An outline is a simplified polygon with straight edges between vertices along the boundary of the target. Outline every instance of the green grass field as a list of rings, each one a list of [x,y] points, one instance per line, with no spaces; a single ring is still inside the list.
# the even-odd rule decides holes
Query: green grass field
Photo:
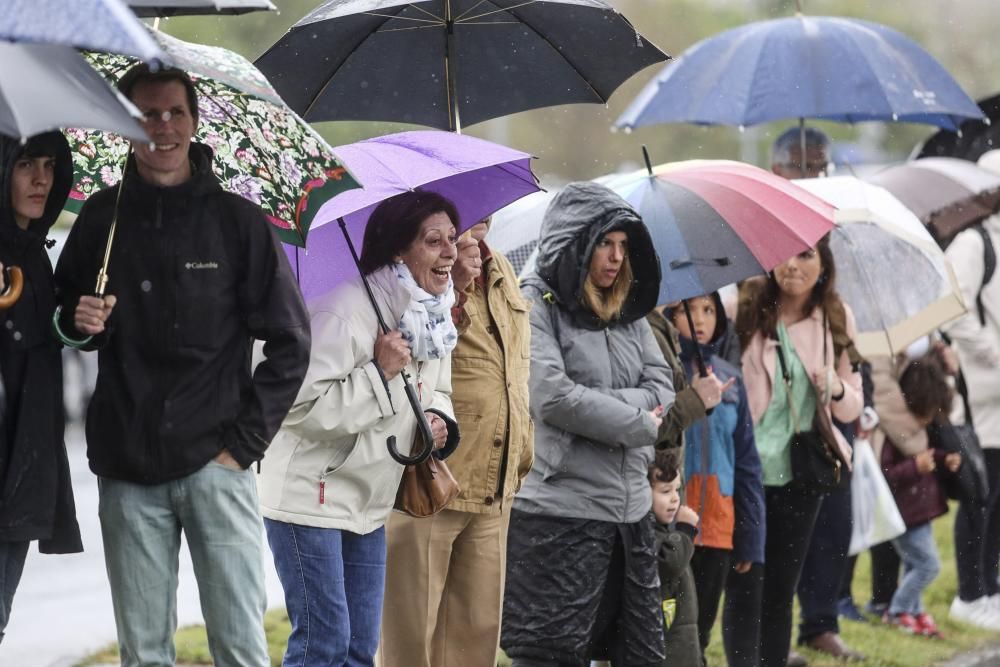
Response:
[[[950,622],[946,614],[956,591],[956,577],[952,533],[953,512],[935,522],[935,533],[942,560],[942,573],[925,594],[924,604],[938,622],[945,638],[941,640],[910,636],[877,623],[857,623],[845,621],[841,623],[842,636],[854,648],[869,657],[864,663],[853,663],[881,667],[925,667],[985,644],[1000,641],[1000,634],[977,630]],[[180,628],[175,639],[178,663],[193,665],[212,665],[203,626]],[[265,622],[272,664],[279,667],[290,627],[284,610],[272,610],[267,615]],[[870,597],[870,560],[866,554],[859,560],[853,585],[855,600],[861,605]],[[719,630],[717,626],[708,653],[709,666],[725,667]],[[78,663],[83,666],[118,662],[115,647],[111,647]],[[845,664],[809,650],[801,650],[809,658],[811,667],[833,667]],[[498,665],[510,665],[501,654]]]

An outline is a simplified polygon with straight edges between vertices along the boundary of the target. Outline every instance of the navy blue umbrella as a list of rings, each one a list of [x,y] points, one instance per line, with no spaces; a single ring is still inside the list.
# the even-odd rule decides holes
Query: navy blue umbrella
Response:
[[[651,81],[615,123],[615,127],[627,129],[668,122],[745,126],[777,120],[809,118],[845,122],[888,120],[928,124],[954,130],[967,118],[982,118],[982,111],[933,57],[902,33],[879,24],[850,18],[798,16],[753,23],[721,33],[695,44],[665,68]]]

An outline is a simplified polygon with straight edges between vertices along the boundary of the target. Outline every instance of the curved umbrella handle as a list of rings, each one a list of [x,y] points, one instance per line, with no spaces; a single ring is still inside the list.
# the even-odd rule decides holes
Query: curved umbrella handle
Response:
[[[417,426],[422,442],[422,449],[415,454],[408,456],[400,453],[396,445],[396,436],[389,436],[386,443],[391,457],[397,462],[403,465],[415,465],[421,463],[427,459],[433,451],[434,445],[433,435],[429,424],[412,384],[404,376],[404,388],[411,407],[417,419]]]
[[[24,277],[22,270],[16,266],[6,268],[8,288],[0,295],[0,310],[6,310],[15,304],[22,294]]]

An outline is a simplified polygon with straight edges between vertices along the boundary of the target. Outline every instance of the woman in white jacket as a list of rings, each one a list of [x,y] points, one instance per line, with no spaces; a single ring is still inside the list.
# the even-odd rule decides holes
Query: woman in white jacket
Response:
[[[364,238],[360,263],[386,321],[398,329],[382,335],[360,277],[310,303],[313,342],[308,373],[294,404],[270,447],[260,475],[260,497],[268,538],[284,593],[292,629],[283,665],[371,665],[378,645],[384,586],[386,546],[384,527],[392,507],[403,469],[388,453],[385,440],[393,435],[405,454],[416,433],[417,421],[406,398],[400,371],[407,369],[417,386],[441,459],[457,445],[458,435],[450,400],[450,354],[458,338],[449,311],[455,300],[450,273],[456,257],[457,211],[449,201],[434,193],[410,192],[385,201],[372,213]]]

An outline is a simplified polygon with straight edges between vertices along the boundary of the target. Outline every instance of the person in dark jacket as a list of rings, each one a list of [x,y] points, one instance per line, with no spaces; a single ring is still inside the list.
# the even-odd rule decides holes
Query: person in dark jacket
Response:
[[[754,563],[764,564],[765,524],[764,497],[760,459],[756,447],[746,393],[739,370],[720,357],[715,346],[728,328],[721,296],[715,292],[709,295],[688,299],[686,303],[691,313],[691,324],[681,304],[666,311],[680,332],[681,360],[688,377],[696,377],[699,371],[695,361],[699,353],[704,364],[722,384],[722,400],[712,413],[687,428],[684,473],[688,504],[700,517],[695,553],[691,563],[699,601],[699,638],[702,650],[707,648],[724,588],[731,569],[738,576],[749,572]],[[742,628],[732,627],[733,613],[724,617],[724,640],[729,641]]]
[[[309,320],[291,270],[275,234],[259,207],[222,189],[212,171],[211,149],[191,141],[198,122],[197,98],[190,78],[180,70],[165,68],[153,73],[143,64],[125,73],[118,86],[140,109],[153,144],[134,144],[121,186],[98,192],[85,203],[55,270],[61,309],[54,327],[66,343],[99,350],[99,372],[86,427],[90,467],[99,477],[101,526],[123,665],[173,664],[178,555],[182,531],[191,552],[213,659],[217,665],[269,666],[262,621],[266,599],[263,581],[261,519],[252,464],[259,462],[297,394],[308,365],[310,345]],[[108,297],[91,297],[112,219],[119,220],[109,266]],[[262,340],[265,359],[251,372],[252,340]]]
[[[535,425],[535,462],[524,481],[511,512],[501,645],[517,667],[581,663],[590,658],[609,659],[615,666],[659,665],[663,659],[663,639],[653,535],[652,499],[647,476],[663,412],[673,401],[671,375],[644,316],[656,305],[660,280],[660,265],[647,229],[633,209],[608,188],[594,183],[572,183],[552,199],[542,226],[536,273],[524,278],[521,291],[531,303],[530,411]]]
[[[649,479],[653,500],[653,512],[656,519],[655,539],[665,632],[665,659],[662,667],[702,667],[703,661],[698,625],[699,615],[699,601],[690,563],[695,550],[694,541],[698,534],[699,515],[688,506],[681,504],[679,491],[681,483],[679,448],[660,449],[649,469]]]
[[[51,320],[56,305],[52,268],[45,249],[46,235],[63,207],[72,183],[73,170],[69,145],[61,133],[52,132],[32,137],[23,146],[18,140],[0,136],[0,260],[5,267],[18,266],[25,277],[20,298],[8,309],[0,312],[0,378],[5,391],[0,413],[0,521],[0,640],[7,624],[13,599],[31,541],[38,540],[41,553],[74,553],[82,551],[63,433],[65,418],[60,344],[51,333]]]
[[[940,633],[933,618],[925,612],[921,600],[922,592],[933,582],[940,570],[940,560],[931,527],[931,521],[947,513],[947,499],[937,472],[940,467],[947,474],[954,474],[962,464],[961,453],[926,447],[914,454],[907,454],[888,437],[881,446],[880,459],[884,473],[907,529],[905,533],[891,542],[905,565],[903,577],[882,620],[909,633],[940,638]],[[952,398],[952,393],[943,373],[935,364],[910,362],[898,381],[908,409],[925,429],[933,420],[946,417]]]

